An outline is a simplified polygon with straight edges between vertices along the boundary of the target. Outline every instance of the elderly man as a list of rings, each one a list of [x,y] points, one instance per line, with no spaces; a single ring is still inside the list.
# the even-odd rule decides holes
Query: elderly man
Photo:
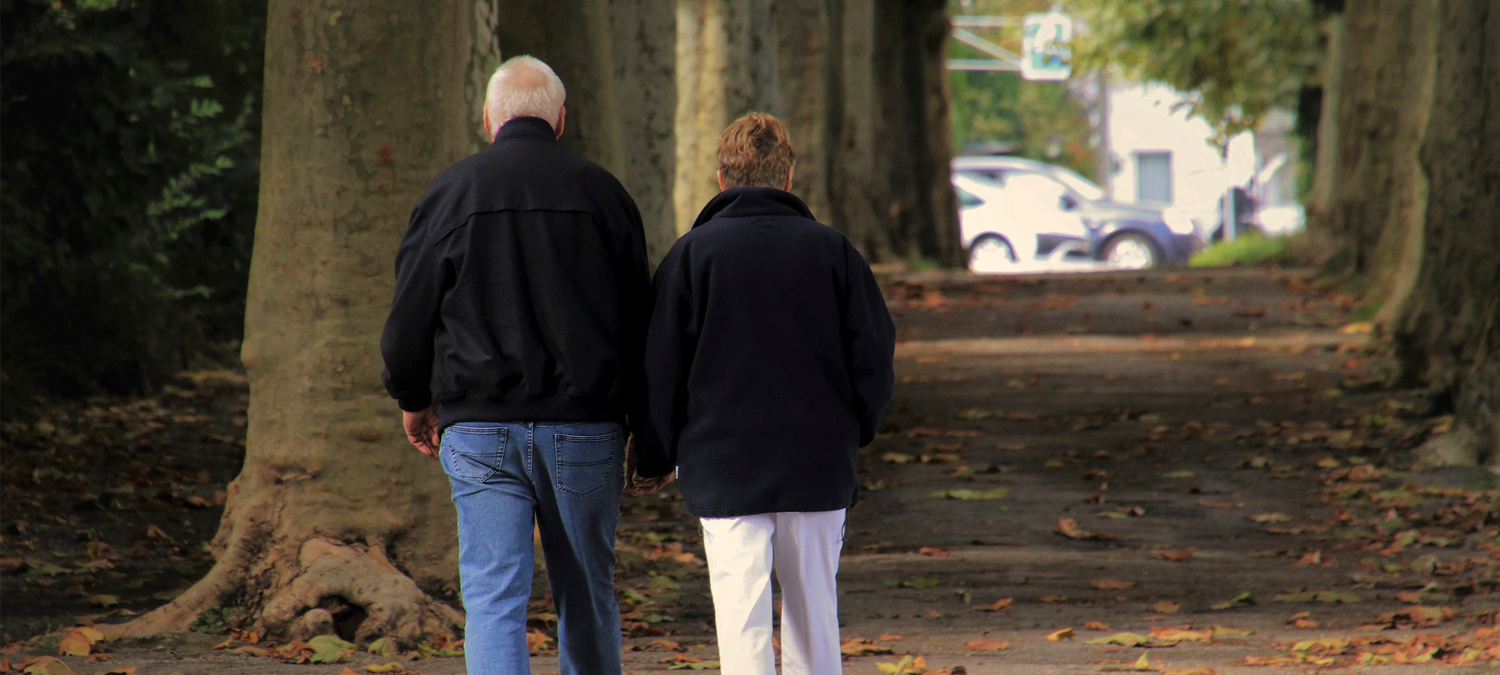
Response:
[[[621,634],[613,585],[614,549],[630,406],[642,400],[642,349],[651,300],[643,228],[638,210],[619,182],[604,169],[562,148],[557,140],[564,130],[564,85],[547,65],[529,56],[506,60],[489,81],[483,123],[494,144],[441,173],[414,210],[396,258],[396,297],[381,341],[387,389],[402,410],[408,437],[418,450],[439,460],[450,480],[457,509],[462,593],[467,615],[465,648],[468,670],[472,675],[529,673],[525,625],[533,571],[533,521],[538,527],[558,616],[562,674],[620,674]]]
[[[717,146],[721,193],[708,202],[687,234],[677,241],[656,271],[656,301],[647,344],[649,423],[640,451],[639,472],[638,486],[654,487],[672,476],[674,468],[689,510],[701,518],[724,675],[774,675],[771,578],[773,567],[782,589],[781,649],[783,675],[828,675],[842,672],[835,581],[846,511],[858,498],[857,448],[870,443],[893,391],[894,326],[870,268],[844,235],[815,221],[807,206],[790,191],[795,156],[786,128],[771,115],[751,113],[727,127]]]

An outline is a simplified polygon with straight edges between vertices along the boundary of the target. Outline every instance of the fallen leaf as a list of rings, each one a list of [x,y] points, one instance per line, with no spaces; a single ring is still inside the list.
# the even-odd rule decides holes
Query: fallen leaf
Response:
[[[1088,539],[1100,540],[1113,538],[1111,536],[1082,529],[1074,519],[1068,518],[1063,518],[1058,520],[1054,530],[1058,534],[1073,539],[1083,540]]]
[[[1111,630],[1111,627],[1098,621],[1086,621],[1084,624],[1084,628],[1095,631],[1104,632]]]
[[[1124,580],[1104,579],[1090,581],[1090,586],[1096,589],[1103,590],[1121,590],[1135,587],[1137,582]]]
[[[907,454],[895,452],[887,452],[882,455],[882,460],[888,463],[899,464],[904,464],[909,463],[915,459],[914,456]]]
[[[1005,498],[1008,494],[1008,487],[997,487],[985,490],[961,489],[933,491],[929,496],[933,498],[963,500],[991,500]]]
[[[353,644],[331,635],[322,635],[309,639],[305,645],[313,650],[313,655],[307,660],[312,663],[333,663],[346,660],[355,648]]]
[[[1151,604],[1148,608],[1152,611],[1163,614],[1167,614],[1176,613],[1180,608],[1180,603],[1171,601],[1163,601]]]
[[[100,631],[90,626],[83,626],[72,629],[58,644],[59,655],[78,656],[87,656],[95,643],[103,640],[104,636]]]
[[[529,653],[535,655],[540,653],[547,648],[547,644],[553,639],[545,633],[538,629],[533,628],[527,632],[526,639]]]
[[[1002,598],[991,605],[983,606],[977,606],[973,608],[976,611],[992,612],[1001,610],[1011,606],[1014,602],[1014,598]]]
[[[1250,591],[1245,591],[1226,601],[1210,605],[1210,609],[1217,610],[1226,610],[1238,606],[1245,605],[1247,606],[1256,604]]]
[[[859,638],[850,638],[842,640],[840,648],[841,653],[848,656],[860,656],[876,654],[890,654],[894,652],[892,648],[867,639]]]
[[[1058,630],[1046,636],[1047,640],[1056,642],[1064,640],[1071,640],[1075,636],[1075,632],[1073,628],[1069,627]]]
[[[1171,562],[1178,562],[1192,558],[1195,554],[1195,550],[1191,546],[1180,550],[1171,550],[1157,551],[1154,557]]]
[[[996,651],[1008,649],[1009,645],[1008,641],[982,640],[973,640],[965,643],[964,648],[975,651]]]
[[[56,658],[48,656],[43,656],[35,659],[21,671],[27,675],[75,675],[73,671],[63,662]]]
[[[1275,512],[1265,513],[1248,516],[1248,519],[1259,524],[1263,524],[1287,522],[1291,520],[1291,517],[1283,513]]]
[[[927,547],[919,547],[918,553],[922,555],[938,558],[946,558],[951,556],[951,551],[949,548]]]
[[[366,649],[368,653],[378,656],[387,657],[396,657],[399,653],[399,649],[398,645],[394,639],[390,637],[382,637],[370,643]]]
[[[1278,602],[1293,603],[1326,603],[1343,604],[1360,602],[1361,598],[1352,592],[1334,591],[1311,591],[1308,592],[1276,595],[1273,599]]]
[[[1157,671],[1157,669],[1149,663],[1148,655],[1143,652],[1139,659],[1133,665],[1127,666],[1105,666],[1100,670],[1115,672],[1123,672]]]

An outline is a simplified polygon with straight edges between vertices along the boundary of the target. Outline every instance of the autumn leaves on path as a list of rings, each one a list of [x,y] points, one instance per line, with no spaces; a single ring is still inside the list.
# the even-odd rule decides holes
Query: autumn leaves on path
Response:
[[[1294,276],[1261,271],[1033,279],[907,278],[887,287],[904,341],[898,349],[898,395],[880,437],[863,455],[865,499],[854,511],[840,575],[848,673],[1235,673],[1296,666],[1365,667],[1409,673],[1453,665],[1500,667],[1500,601],[1495,582],[1500,566],[1500,495],[1481,473],[1412,471],[1412,449],[1433,432],[1419,393],[1375,388],[1383,366],[1343,298],[1315,292]]]

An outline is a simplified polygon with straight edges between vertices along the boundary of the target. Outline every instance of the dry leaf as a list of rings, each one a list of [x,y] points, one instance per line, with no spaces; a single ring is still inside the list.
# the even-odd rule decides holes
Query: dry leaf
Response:
[[[990,612],[1002,610],[1010,606],[1014,603],[1014,598],[1003,598],[988,606],[979,606],[972,608],[976,611]]]
[[[1071,640],[1075,635],[1074,628],[1068,627],[1056,631],[1050,634],[1046,638],[1047,640],[1056,642],[1066,640]]]
[[[1195,554],[1195,549],[1190,547],[1178,550],[1171,550],[1157,551],[1154,557],[1171,562],[1178,562],[1192,558]]]

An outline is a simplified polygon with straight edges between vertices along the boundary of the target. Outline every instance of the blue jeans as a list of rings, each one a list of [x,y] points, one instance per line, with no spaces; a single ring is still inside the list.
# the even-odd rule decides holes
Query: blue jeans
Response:
[[[526,423],[461,423],[448,426],[442,433],[440,459],[452,485],[452,499],[457,507],[462,595],[467,615],[465,634],[466,663],[469,675],[526,675],[530,672],[526,639],[527,604],[532,590],[534,555],[532,529],[534,520],[540,531],[547,574],[557,610],[561,675],[618,675],[621,671],[620,615],[614,592],[615,539],[622,488],[625,431],[619,423]]]

